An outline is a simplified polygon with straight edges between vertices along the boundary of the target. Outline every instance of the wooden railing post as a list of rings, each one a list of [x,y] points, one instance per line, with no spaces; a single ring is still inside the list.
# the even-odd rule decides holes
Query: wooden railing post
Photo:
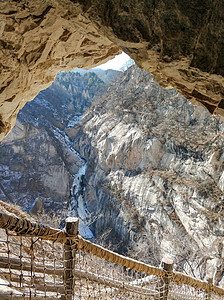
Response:
[[[209,289],[210,287],[209,291],[206,296],[206,300],[211,300],[212,299],[211,296],[212,298],[211,292],[211,288],[213,284],[213,276],[211,275],[206,276],[208,277],[208,281],[207,279],[209,285]]]
[[[162,267],[165,272],[166,272],[166,276],[161,281],[161,287],[159,299],[162,300],[167,300],[168,298],[169,289],[170,279],[171,276],[173,271],[173,262],[172,260],[167,258],[163,258],[162,261]]]
[[[75,266],[74,247],[74,242],[68,239],[65,243],[64,246],[64,258],[65,262],[64,269],[65,267],[64,274],[64,279],[65,295],[63,295],[62,299],[68,300],[72,300],[73,299],[74,289],[74,270],[73,270]],[[65,229],[66,233],[73,236],[77,236],[78,234],[78,230],[79,222],[78,218],[76,218],[70,217],[66,219]]]

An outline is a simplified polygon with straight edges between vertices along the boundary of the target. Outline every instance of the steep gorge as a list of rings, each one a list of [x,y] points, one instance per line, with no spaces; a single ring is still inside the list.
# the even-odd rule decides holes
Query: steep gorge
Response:
[[[90,106],[94,96],[99,90],[105,88],[105,84],[96,74],[91,72],[81,75],[77,72],[62,72],[57,77],[52,86],[41,92],[32,102],[27,104],[20,112],[15,127],[0,145],[0,194],[1,200],[10,202],[22,206],[24,210],[29,211],[37,199],[42,199],[42,210],[46,213],[53,210],[60,213],[60,219],[64,220],[67,214],[70,200],[72,183],[76,174],[83,165],[83,161],[73,147],[72,142],[67,135],[74,135],[76,131],[73,127],[77,124],[80,124],[80,120],[83,113]]]

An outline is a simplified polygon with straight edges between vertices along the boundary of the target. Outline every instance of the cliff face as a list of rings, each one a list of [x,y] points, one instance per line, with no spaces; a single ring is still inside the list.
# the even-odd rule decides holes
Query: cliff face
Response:
[[[53,140],[46,130],[39,129],[29,124],[22,124],[21,121],[17,120],[16,126],[4,142],[0,147],[0,176],[1,180],[0,187],[0,194],[1,200],[12,203],[19,204],[24,210],[28,211],[39,197],[43,200],[45,212],[50,210],[52,206],[52,200],[53,198],[56,211],[60,210],[63,216],[69,201],[70,195],[70,191],[69,187],[71,184],[72,178],[60,152],[59,146]],[[69,159],[73,162],[73,169],[78,170],[79,161],[75,156]]]
[[[184,1],[167,0],[153,1],[118,1],[114,0],[100,1],[92,1],[80,0],[79,3],[82,3],[85,14],[104,31],[111,41],[118,45],[134,59],[139,67],[153,74],[154,80],[164,87],[173,87],[180,92],[188,99],[194,103],[200,103],[212,113],[221,113],[223,116],[223,100],[224,88],[223,84],[224,66],[224,23],[223,19],[224,11],[223,1],[196,1],[192,0]]]
[[[32,100],[39,92],[50,85],[59,71],[64,70],[70,70],[76,67],[90,68],[104,62],[119,53],[122,49],[133,58],[140,67],[152,73],[155,80],[165,87],[174,87],[193,103],[198,103],[204,106],[212,113],[223,114],[223,78],[224,28],[223,19],[224,9],[222,0],[210,1],[199,1],[189,0],[184,2],[175,0],[145,1],[140,0],[136,1],[99,1],[88,1],[84,0],[74,1],[69,0],[61,1],[54,0],[44,1],[9,1],[3,0],[0,5],[1,17],[0,23],[1,43],[1,77],[0,124],[1,128],[0,140],[6,135],[14,125],[18,111],[23,107],[26,102]]]
[[[73,181],[73,177],[79,170],[83,163],[78,154],[73,148],[68,135],[73,136],[76,131],[73,127],[75,124],[79,124],[82,113],[90,106],[94,96],[97,91],[105,87],[104,82],[97,77],[95,73],[88,73],[81,75],[76,72],[64,72],[59,74],[52,86],[40,93],[32,102],[27,104],[19,114],[15,127],[0,145],[0,196],[1,200],[18,204],[26,211],[29,211],[38,198],[42,199],[42,208],[47,213],[54,210],[63,220],[68,211],[71,195],[71,189]]]
[[[115,84],[111,86],[106,95],[92,105],[91,109],[83,118],[83,125],[75,139],[74,146],[87,161],[87,169],[85,179],[87,183],[85,194],[88,210],[92,216],[92,224],[91,228],[97,238],[112,244],[119,251],[125,252],[132,247],[136,256],[154,264],[159,262],[163,255],[170,255],[178,264],[179,268],[199,277],[204,278],[206,272],[216,273],[216,283],[223,281],[224,255],[223,225],[224,219],[223,211],[224,197],[224,140],[223,136],[224,124],[224,118],[212,116],[204,109],[191,104],[174,90],[165,91],[152,81],[152,76],[136,67],[132,67]]]

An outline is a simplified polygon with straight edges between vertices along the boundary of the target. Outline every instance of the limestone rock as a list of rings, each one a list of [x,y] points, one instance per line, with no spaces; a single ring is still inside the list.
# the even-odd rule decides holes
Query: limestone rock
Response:
[[[21,205],[25,211],[30,211],[30,207],[34,206],[30,212],[36,214],[41,211],[40,207],[43,208],[46,214],[53,211],[58,214],[58,219],[63,219],[64,213],[68,213],[68,207],[70,202],[72,182],[79,169],[83,163],[78,154],[72,147],[72,141],[77,135],[79,130],[81,115],[90,105],[96,92],[105,88],[105,83],[97,77],[96,73],[87,71],[81,75],[80,72],[64,72],[58,75],[53,84],[47,89],[41,92],[33,101],[29,103],[20,111],[14,128],[0,144],[0,196],[2,200]],[[38,202],[37,199],[42,199],[42,205]],[[108,70],[105,75],[111,76]],[[114,77],[116,72],[111,72]],[[72,127],[76,124],[76,128]]]
[[[7,138],[0,146],[0,194],[1,200],[17,204],[21,206],[25,211],[29,211],[32,205],[38,197],[42,199],[42,206],[45,212],[52,211],[52,203],[51,199],[54,199],[54,208],[62,213],[66,210],[70,196],[70,192],[69,188],[72,178],[69,173],[69,169],[65,164],[62,156],[55,142],[45,130],[41,130],[29,124],[23,126],[23,136],[17,137],[16,133],[21,130],[21,122],[17,121],[16,125]],[[77,171],[78,158],[72,158],[73,169]],[[32,210],[33,214],[40,212],[39,205]],[[17,138],[13,139],[14,135]]]
[[[38,215],[42,213],[43,213],[43,202],[42,198],[38,197],[35,201],[33,207],[31,208],[30,213],[34,215]]]
[[[64,70],[70,70],[76,67],[90,68],[104,62],[119,53],[122,49],[133,58],[140,67],[154,74],[154,79],[164,87],[174,87],[193,103],[201,104],[212,113],[224,115],[223,85],[224,55],[224,26],[223,22],[224,8],[222,0],[211,1],[207,0],[202,2],[193,0],[183,1],[171,0],[149,1],[85,0],[73,1],[69,0],[61,1],[55,0],[39,1],[11,1],[2,0],[0,9],[1,13],[0,28],[2,49],[1,54],[1,89],[0,110],[1,140],[11,129],[15,123],[17,113],[24,105],[28,101],[32,100],[39,92],[50,85],[59,71]]]
[[[206,269],[212,265],[217,272],[216,265],[223,264],[221,247],[223,242],[224,202],[223,176],[224,172],[223,160],[224,156],[224,117],[210,115],[206,109],[191,104],[174,90],[164,90],[152,80],[152,76],[133,66],[109,88],[108,92],[97,101],[89,112],[84,115],[82,132],[76,137],[74,145],[87,161],[86,181],[88,182],[85,194],[89,211],[93,217],[91,228],[97,238],[112,244],[115,250],[123,252],[133,249],[131,254],[153,264],[157,264],[164,255],[169,255],[177,264],[180,270],[201,278],[205,278]],[[224,283],[221,275],[217,273],[216,283],[220,282]],[[194,275],[189,268],[189,264],[193,267]]]

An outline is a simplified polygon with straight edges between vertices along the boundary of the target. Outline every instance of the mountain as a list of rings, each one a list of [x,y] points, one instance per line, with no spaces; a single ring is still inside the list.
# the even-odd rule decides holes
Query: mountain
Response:
[[[174,90],[164,90],[155,82],[150,74],[134,66],[115,82],[110,87],[105,94],[96,100],[89,111],[84,114],[79,132],[74,140],[74,146],[87,162],[87,166],[85,179],[87,183],[85,195],[88,210],[92,218],[91,230],[99,241],[103,241],[107,246],[112,244],[115,250],[143,259],[147,262],[158,265],[163,256],[169,256],[176,262],[180,270],[197,277],[204,278],[207,273],[215,273],[214,277],[217,284],[223,282],[224,259],[224,226],[224,154],[224,118],[210,115],[203,107],[194,106]]]
[[[73,72],[77,72],[81,74],[81,75],[84,74],[91,72],[95,73],[100,79],[106,83],[108,83],[115,79],[117,77],[123,73],[121,71],[111,70],[113,69],[104,70],[96,68],[88,70],[80,69],[81,68],[77,68],[73,70],[75,71]]]
[[[89,72],[76,72],[59,74],[54,84],[48,89],[41,92],[35,100],[24,107],[13,131],[0,146],[0,174],[1,178],[0,195],[2,200],[19,204],[28,211],[41,201],[45,213],[49,214],[53,211],[63,220],[66,215],[78,216],[80,220],[80,234],[105,245],[118,252],[132,256],[157,266],[163,256],[169,256],[174,260],[180,271],[204,279],[208,273],[214,274],[215,284],[224,285],[224,230],[222,225],[224,221],[224,119],[220,116],[212,116],[203,107],[194,106],[174,90],[164,90],[155,82],[150,74],[141,70],[137,66],[133,66],[106,85],[96,74]]]
[[[76,124],[81,124],[80,119],[83,113],[90,106],[95,94],[106,89],[106,85],[94,72],[89,72],[82,75],[75,72],[63,72],[58,74],[53,84],[47,89],[41,92],[32,102],[28,103],[19,114],[15,127],[7,137],[0,145],[0,198],[5,201],[19,204],[25,211],[29,211],[34,206],[38,199],[42,199],[42,210],[49,214],[52,210],[58,213],[63,220],[68,213],[68,209],[71,196],[71,188],[74,180],[74,176],[83,165],[83,161],[73,147],[71,142],[65,131],[68,130]]]

